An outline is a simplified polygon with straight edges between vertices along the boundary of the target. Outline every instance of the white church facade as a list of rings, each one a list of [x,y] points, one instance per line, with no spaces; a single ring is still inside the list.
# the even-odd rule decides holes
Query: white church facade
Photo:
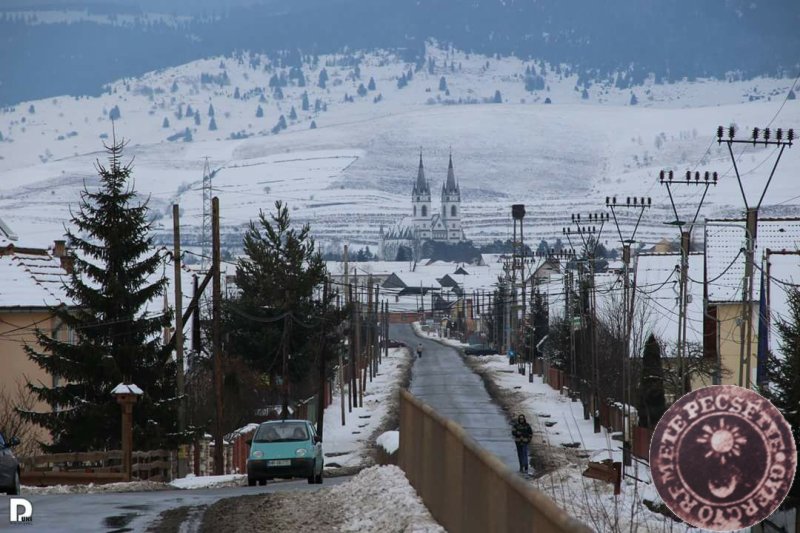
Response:
[[[426,241],[457,243],[466,240],[462,225],[461,196],[459,186],[455,176],[451,154],[449,161],[447,176],[442,186],[440,200],[440,207],[437,213],[432,208],[432,198],[430,185],[426,177],[421,153],[418,172],[411,194],[411,217],[406,217],[386,233],[381,230],[381,255],[386,261],[395,259],[398,249],[403,245],[415,251],[420,244]]]

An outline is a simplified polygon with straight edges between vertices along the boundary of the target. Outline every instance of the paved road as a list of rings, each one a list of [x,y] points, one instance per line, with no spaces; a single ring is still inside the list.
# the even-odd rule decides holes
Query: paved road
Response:
[[[515,472],[519,466],[508,420],[499,406],[492,401],[480,377],[469,368],[455,349],[426,338],[417,337],[410,325],[391,325],[390,337],[404,342],[413,349],[420,342],[424,345],[422,359],[416,359],[412,371],[411,392],[435,409],[440,414],[457,422],[483,447],[497,456]]]
[[[348,481],[352,476],[326,478],[323,485],[309,485],[306,480],[271,482],[264,486],[118,493],[29,495],[22,494],[33,504],[33,520],[30,526],[9,523],[9,497],[0,493],[0,531],[51,532],[56,533],[89,532],[143,532],[154,523],[163,511],[184,506],[197,507],[209,505],[223,498],[274,492],[316,490]],[[198,530],[202,516],[202,512],[191,512],[183,524],[182,531],[193,531]]]

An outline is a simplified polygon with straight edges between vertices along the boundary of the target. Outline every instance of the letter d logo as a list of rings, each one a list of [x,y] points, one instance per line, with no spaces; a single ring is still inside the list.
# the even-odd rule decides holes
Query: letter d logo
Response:
[[[10,522],[32,522],[32,514],[33,508],[31,503],[27,499],[21,498],[10,498],[9,503]],[[21,515],[19,512],[20,507],[23,509]]]

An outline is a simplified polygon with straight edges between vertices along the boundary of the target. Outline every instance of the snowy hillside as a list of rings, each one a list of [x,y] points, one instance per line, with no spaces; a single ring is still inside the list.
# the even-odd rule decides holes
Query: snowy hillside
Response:
[[[719,171],[722,183],[709,193],[707,215],[736,214],[743,205],[726,147],[716,146],[716,125],[736,124],[745,138],[752,126],[766,127],[780,109],[771,127],[800,127],[800,102],[785,99],[794,79],[762,79],[747,82],[704,80],[616,89],[613,83],[580,83],[570,69],[510,57],[498,59],[428,46],[428,61],[418,69],[390,53],[326,56],[300,70],[273,66],[264,56],[216,57],[116,82],[101,97],[66,97],[28,102],[0,111],[0,215],[28,243],[47,243],[60,236],[83,186],[95,183],[94,160],[104,160],[101,143],[111,135],[110,115],[117,115],[116,134],[130,141],[127,154],[134,158],[136,189],[150,197],[160,241],[171,242],[170,205],[180,202],[186,241],[199,238],[202,215],[202,171],[207,156],[220,202],[227,247],[238,245],[242,225],[278,200],[288,201],[295,221],[311,223],[313,233],[327,246],[377,244],[380,225],[389,226],[410,212],[410,194],[421,148],[436,205],[451,149],[461,189],[466,236],[481,243],[510,236],[510,203],[527,203],[526,238],[532,242],[559,237],[571,214],[601,211],[607,196],[652,196],[654,207],[646,216],[640,235],[648,243],[675,230],[662,224],[672,216],[665,190],[656,181],[660,169]],[[770,214],[800,213],[800,189],[794,179],[800,170],[800,147],[787,148],[765,201]],[[756,199],[774,161],[774,150],[737,146],[738,166]],[[688,212],[697,197],[698,188],[687,187],[677,192]],[[324,88],[318,86],[322,70],[328,75]],[[614,245],[614,234],[606,230],[604,240]]]

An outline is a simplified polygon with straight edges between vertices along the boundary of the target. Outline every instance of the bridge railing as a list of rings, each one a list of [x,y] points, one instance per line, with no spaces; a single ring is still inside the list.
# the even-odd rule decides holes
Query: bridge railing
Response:
[[[534,531],[542,533],[582,533],[591,531],[588,527],[570,516],[546,495],[527,484],[508,469],[499,459],[479,446],[460,425],[441,416],[406,390],[401,390],[400,407],[400,442],[398,463],[434,517],[444,528],[453,533]]]

